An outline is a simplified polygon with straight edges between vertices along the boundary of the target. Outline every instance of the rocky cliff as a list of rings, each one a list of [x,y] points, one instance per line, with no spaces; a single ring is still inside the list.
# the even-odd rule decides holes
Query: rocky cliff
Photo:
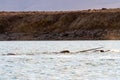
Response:
[[[119,36],[120,30],[120,9],[110,9],[102,8],[104,9],[94,10],[88,10],[76,11],[72,11],[46,12],[23,12],[0,12],[0,40],[107,40],[116,39],[120,39],[120,34]]]

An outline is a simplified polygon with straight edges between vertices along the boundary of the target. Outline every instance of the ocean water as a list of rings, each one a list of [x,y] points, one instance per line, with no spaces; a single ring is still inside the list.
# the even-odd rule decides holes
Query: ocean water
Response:
[[[0,44],[0,80],[120,80],[120,50],[120,41],[1,41]],[[109,52],[105,52],[103,53],[91,51],[87,52],[83,52],[76,53],[76,52],[89,49],[96,48],[98,47],[104,47],[101,49],[106,50],[110,50]],[[59,52],[63,50],[69,50],[73,53],[66,54],[60,53]],[[10,53],[16,54],[14,55],[6,55]],[[57,52],[57,54],[53,53],[56,52]]]

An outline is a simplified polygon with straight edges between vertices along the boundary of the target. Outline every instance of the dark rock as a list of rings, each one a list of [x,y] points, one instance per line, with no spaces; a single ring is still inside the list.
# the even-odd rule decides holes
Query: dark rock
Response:
[[[104,50],[100,50],[100,52],[106,52]]]
[[[70,51],[68,50],[62,50],[64,51],[60,51],[60,53],[70,53]]]
[[[70,34],[67,33],[64,33],[63,36],[66,37]]]
[[[6,55],[17,55],[14,53],[9,53]]]

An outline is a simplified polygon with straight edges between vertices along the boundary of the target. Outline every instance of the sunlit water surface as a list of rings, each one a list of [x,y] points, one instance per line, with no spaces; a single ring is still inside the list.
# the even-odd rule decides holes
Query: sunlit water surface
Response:
[[[120,54],[119,50],[120,46],[120,41],[1,41],[0,44],[0,80],[120,80]],[[51,53],[54,52],[58,52],[66,49],[72,51],[70,52],[75,52],[83,50],[90,49],[98,47],[102,47],[100,46],[104,47],[101,49],[107,50],[111,50],[111,52],[99,53],[101,52],[87,52],[83,53],[67,54],[60,54],[62,53],[57,54]],[[17,55],[4,55],[9,53],[13,53]],[[46,54],[43,53],[45,52]]]

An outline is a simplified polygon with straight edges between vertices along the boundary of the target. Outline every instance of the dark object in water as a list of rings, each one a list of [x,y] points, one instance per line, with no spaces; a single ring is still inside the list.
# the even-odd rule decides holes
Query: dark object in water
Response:
[[[96,48],[95,48],[84,50],[76,52],[76,53],[83,52],[91,51],[103,48],[104,47],[98,47]]]
[[[104,50],[100,50],[100,52],[106,52]]]
[[[62,50],[64,51],[60,51],[60,53],[70,53],[70,51],[68,50]]]
[[[17,54],[11,53],[6,54],[9,55],[15,55]]]
[[[96,50],[93,52],[109,52],[111,50]]]
[[[111,50],[105,50],[107,51],[104,50],[100,50],[100,52],[109,52]]]

